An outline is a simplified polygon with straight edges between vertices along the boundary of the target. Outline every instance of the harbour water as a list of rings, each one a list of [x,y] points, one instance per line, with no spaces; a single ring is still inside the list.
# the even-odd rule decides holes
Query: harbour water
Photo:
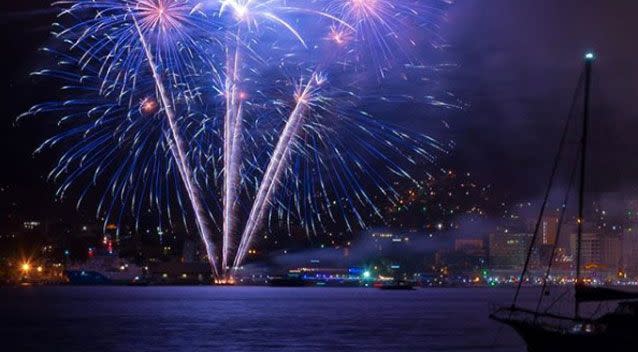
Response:
[[[4,346],[14,346],[13,351],[282,351],[525,351],[523,343],[511,330],[487,319],[490,303],[506,304],[511,301],[512,291],[508,289],[470,288],[421,289],[414,291],[388,291],[360,288],[287,288],[253,287],[58,287],[0,287],[0,336]],[[534,292],[523,292],[523,300],[533,300]]]

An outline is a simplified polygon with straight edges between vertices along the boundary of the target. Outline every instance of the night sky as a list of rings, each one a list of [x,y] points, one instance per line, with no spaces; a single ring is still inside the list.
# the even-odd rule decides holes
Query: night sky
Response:
[[[457,143],[454,151],[440,162],[444,165],[473,173],[480,182],[493,185],[497,196],[515,200],[533,199],[543,190],[560,133],[582,65],[582,56],[586,50],[593,49],[597,54],[593,89],[591,187],[596,192],[633,192],[632,186],[638,178],[636,133],[638,129],[638,65],[637,20],[638,2],[631,0],[459,0],[451,8],[441,33],[450,45],[445,54],[458,68],[442,75],[440,83],[469,105],[465,110],[441,113],[441,117],[450,125],[449,136]],[[34,104],[51,96],[48,86],[35,84],[28,76],[28,72],[41,67],[42,56],[36,50],[47,42],[49,25],[56,18],[45,0],[3,1],[0,21],[2,39],[4,76],[2,82],[3,110],[1,132],[0,211],[4,214],[13,213],[38,217],[45,213],[77,217],[71,204],[54,203],[54,187],[44,180],[56,155],[32,157],[32,152],[43,139],[52,134],[53,125],[33,120],[15,125],[15,117]],[[411,121],[411,128],[428,132],[429,122]],[[94,209],[88,209],[83,216],[90,217]]]

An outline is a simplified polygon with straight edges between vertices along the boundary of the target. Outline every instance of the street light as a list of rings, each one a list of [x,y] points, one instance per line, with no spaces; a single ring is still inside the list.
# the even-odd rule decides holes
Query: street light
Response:
[[[21,270],[26,274],[28,274],[31,269],[31,267],[30,263],[26,262],[24,262],[21,266]]]

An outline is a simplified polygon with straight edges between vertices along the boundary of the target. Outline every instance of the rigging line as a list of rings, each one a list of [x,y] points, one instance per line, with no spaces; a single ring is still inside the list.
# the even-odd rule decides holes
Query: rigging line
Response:
[[[541,291],[535,312],[535,316],[534,321],[536,322],[539,310],[543,300],[544,294],[547,288],[547,282],[555,256],[559,241],[562,231],[561,231],[564,221],[570,194],[573,188],[575,181],[576,172],[579,160],[580,152],[580,146],[577,150],[576,156],[569,179],[568,187],[565,193],[560,214],[559,217],[557,226],[558,226],[556,235],[550,256],[548,266],[544,277]]]
[[[563,150],[566,143],[570,123],[575,113],[576,105],[578,100],[580,89],[583,83],[585,75],[585,71],[583,70],[580,75],[578,85],[573,97],[568,116],[559,144],[557,153],[555,157],[549,180],[549,183],[539,212],[539,216],[535,225],[533,236],[528,249],[522,272],[521,272],[511,307],[515,307],[521,290],[524,277],[528,269],[535,242],[537,238],[539,230],[548,200],[551,193]]]
[[[566,290],[558,296],[544,311],[544,314],[547,314],[552,307],[557,303],[564,297],[569,293],[569,290]]]
[[[590,319],[594,319],[594,316],[598,315],[602,308],[604,304],[606,308],[605,310],[607,311],[610,309],[608,303],[610,302],[606,302],[600,301],[602,302],[599,302],[595,310],[591,313],[590,318]]]

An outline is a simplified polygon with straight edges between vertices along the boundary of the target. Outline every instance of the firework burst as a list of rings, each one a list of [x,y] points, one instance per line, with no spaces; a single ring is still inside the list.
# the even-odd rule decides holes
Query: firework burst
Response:
[[[414,182],[408,167],[423,162],[432,163],[447,148],[430,137],[401,131],[364,111],[363,107],[373,101],[397,101],[366,92],[366,87],[385,78],[389,67],[419,67],[424,74],[429,72],[417,58],[419,42],[438,42],[435,23],[442,18],[444,7],[440,1],[378,0],[69,0],[54,3],[61,11],[54,35],[65,44],[49,51],[58,61],[57,68],[35,72],[64,82],[69,99],[35,106],[24,115],[63,114],[60,123],[64,131],[45,142],[42,148],[70,144],[50,175],[61,183],[60,197],[73,185],[91,179],[79,194],[82,200],[90,188],[105,185],[97,213],[120,222],[127,207],[138,220],[145,208],[171,219],[172,199],[177,201],[185,224],[192,213],[215,275],[226,276],[241,265],[263,226],[297,226],[314,235],[343,220],[348,231],[367,226],[360,209],[366,208],[382,219],[375,190],[386,202],[399,199],[391,178],[402,178]],[[404,100],[435,101],[428,97],[417,98],[397,93]]]

